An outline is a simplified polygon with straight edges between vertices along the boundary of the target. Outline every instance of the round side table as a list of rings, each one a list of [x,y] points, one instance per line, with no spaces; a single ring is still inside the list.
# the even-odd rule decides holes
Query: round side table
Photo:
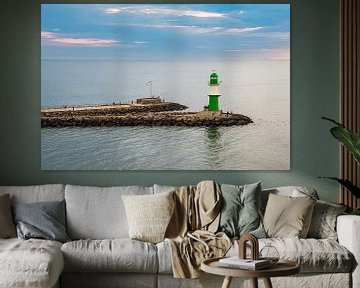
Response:
[[[258,278],[263,278],[264,282],[266,288],[272,288],[270,277],[274,277],[287,276],[299,273],[300,271],[300,266],[294,262],[286,260],[280,260],[275,264],[268,268],[259,270],[249,270],[233,268],[224,267],[220,266],[218,260],[222,258],[212,258],[203,261],[201,265],[201,270],[208,273],[213,274],[225,276],[222,288],[229,288],[233,277],[250,278],[252,279],[253,287],[258,288]]]

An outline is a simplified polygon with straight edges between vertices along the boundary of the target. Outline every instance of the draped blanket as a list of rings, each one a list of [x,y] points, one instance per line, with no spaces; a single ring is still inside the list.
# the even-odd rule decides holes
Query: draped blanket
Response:
[[[205,259],[224,256],[231,246],[231,242],[224,232],[220,232],[216,233],[219,224],[221,205],[221,191],[219,185],[212,181],[202,181],[196,187],[190,186],[184,186],[176,188],[174,193],[175,201],[175,211],[166,231],[165,236],[170,245],[172,253],[172,264],[173,274],[175,278],[196,278],[201,276],[202,272],[200,269],[201,262]]]

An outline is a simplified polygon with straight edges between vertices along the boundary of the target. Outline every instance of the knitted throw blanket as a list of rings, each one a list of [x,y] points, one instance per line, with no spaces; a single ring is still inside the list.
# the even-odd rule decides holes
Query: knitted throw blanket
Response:
[[[202,272],[200,269],[201,262],[205,259],[224,256],[231,246],[231,242],[224,232],[220,232],[216,233],[219,224],[221,205],[221,191],[219,185],[212,181],[202,181],[196,187],[190,186],[184,186],[176,188],[174,195],[175,199],[175,211],[166,231],[165,236],[170,245],[172,252],[172,264],[173,274],[175,278],[197,278],[201,276]]]

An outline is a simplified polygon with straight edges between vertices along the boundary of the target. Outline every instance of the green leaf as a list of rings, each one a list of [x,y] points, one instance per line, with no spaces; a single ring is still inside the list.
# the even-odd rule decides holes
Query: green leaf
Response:
[[[330,118],[324,117],[321,118],[329,121],[341,127],[344,127],[344,125]]]
[[[329,121],[337,125],[337,127],[334,127],[330,130],[332,135],[346,147],[352,154],[359,165],[360,165],[360,136],[354,132],[353,132],[349,130],[342,124],[332,119],[325,117],[321,118]]]
[[[355,208],[349,213],[352,215],[356,215],[360,216],[360,208]]]
[[[350,131],[344,127],[341,127],[337,126],[339,127],[334,127],[330,130],[333,136],[343,144],[353,155],[356,161],[360,164],[360,136],[355,133],[351,131]]]
[[[320,178],[325,178],[333,180],[338,182],[339,183],[352,193],[356,198],[360,198],[360,188],[354,185],[351,181],[334,177],[317,177]]]

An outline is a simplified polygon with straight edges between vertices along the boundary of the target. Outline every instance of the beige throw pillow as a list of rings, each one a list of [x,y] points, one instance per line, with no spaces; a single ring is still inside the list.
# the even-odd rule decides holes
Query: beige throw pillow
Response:
[[[306,238],[310,225],[312,214],[316,200],[310,197],[292,197],[270,194],[269,199],[267,204],[263,221],[264,227],[269,237],[290,238],[297,237],[302,238]]]
[[[0,196],[0,238],[12,238],[17,236],[16,231],[15,224],[14,224],[12,215],[11,210],[10,198],[9,194],[5,194],[5,195]]]
[[[174,190],[169,192],[152,195],[126,195],[122,196],[126,212],[129,229],[129,238],[154,243],[161,242],[164,238],[165,233],[169,222],[172,216],[175,205],[173,194]]]

